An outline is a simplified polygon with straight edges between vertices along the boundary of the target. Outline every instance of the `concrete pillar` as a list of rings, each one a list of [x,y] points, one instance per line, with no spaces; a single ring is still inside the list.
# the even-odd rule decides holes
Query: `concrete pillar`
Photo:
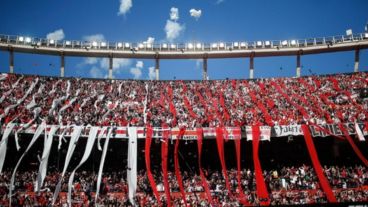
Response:
[[[14,73],[14,53],[13,49],[10,49],[9,52],[9,73]]]
[[[208,75],[207,72],[207,58],[204,58],[203,61],[203,75],[202,73],[203,77],[203,80],[207,80]]]
[[[65,57],[63,53],[62,53],[60,57],[61,57],[60,73],[60,77],[64,77],[65,75]]]
[[[249,77],[250,79],[254,79],[254,56],[253,53],[250,57],[249,72]]]
[[[109,58],[109,70],[108,77],[109,79],[113,79],[113,57],[110,53]]]
[[[159,69],[160,67],[159,60],[160,62],[159,58],[156,58],[155,61],[155,66],[156,80],[159,80]]]
[[[300,77],[301,75],[301,65],[300,54],[297,54],[297,58],[296,69],[296,77]]]
[[[359,63],[360,55],[360,51],[361,50],[357,49],[355,51],[355,61],[354,68],[354,72],[358,72],[359,70]]]

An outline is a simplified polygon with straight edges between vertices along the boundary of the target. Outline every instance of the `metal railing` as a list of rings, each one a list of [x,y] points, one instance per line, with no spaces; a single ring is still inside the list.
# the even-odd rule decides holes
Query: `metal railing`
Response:
[[[204,52],[209,51],[221,51],[244,50],[270,49],[291,48],[301,48],[317,46],[331,46],[351,42],[355,42],[368,41],[368,33],[360,33],[348,36],[344,35],[325,37],[303,39],[283,40],[248,41],[230,42],[201,43],[197,42],[183,43],[141,43],[119,42],[95,41],[65,40],[55,40],[43,38],[31,37],[18,35],[0,35],[0,43],[4,44],[32,46],[36,48],[60,48],[71,49],[102,50],[125,51],[142,51],[169,52],[200,51]]]

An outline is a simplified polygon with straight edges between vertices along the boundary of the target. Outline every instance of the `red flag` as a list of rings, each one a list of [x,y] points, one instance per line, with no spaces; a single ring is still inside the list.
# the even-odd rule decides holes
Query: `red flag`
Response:
[[[181,128],[177,137],[176,142],[175,140],[174,158],[174,164],[175,172],[179,186],[179,187],[185,206],[189,206],[186,201],[186,196],[183,184],[182,177],[180,171],[179,161],[178,156],[179,140],[182,138],[185,133],[185,128]]]
[[[166,197],[168,207],[171,207],[171,201],[170,188],[168,178],[167,162],[168,152],[169,133],[169,131],[167,127],[163,127],[163,131],[162,133],[163,137],[163,141],[161,143],[161,153],[162,169],[163,173],[164,189]]]

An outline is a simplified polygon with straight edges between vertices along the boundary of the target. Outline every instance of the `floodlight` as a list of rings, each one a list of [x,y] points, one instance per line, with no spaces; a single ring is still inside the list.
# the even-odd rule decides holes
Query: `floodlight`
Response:
[[[71,45],[71,41],[67,41],[64,43],[68,46]]]
[[[176,45],[175,44],[171,44],[171,47],[170,45],[171,49],[175,49],[176,47]]]
[[[165,50],[168,46],[165,42],[163,45],[162,43],[162,48],[165,48]]]
[[[347,31],[346,29],[346,35],[349,36],[353,35],[353,33],[352,29],[348,29]]]
[[[188,43],[187,47],[189,48],[187,49],[193,49],[193,44],[192,43]]]
[[[223,43],[221,43],[219,44],[220,48],[224,48],[225,46],[225,44]]]
[[[137,46],[141,49],[145,48],[143,47],[145,46],[141,43]]]
[[[101,42],[101,47],[106,47],[107,43],[105,42]]]
[[[147,43],[146,46],[147,48],[151,48],[152,46],[152,44],[151,43]]]
[[[92,44],[93,47],[97,47],[98,43],[95,41],[93,41]]]
[[[21,42],[25,41],[24,40],[24,38],[25,37],[22,36],[18,37],[18,41]]]
[[[212,48],[217,48],[218,46],[218,44],[217,43],[213,43],[212,46]]]
[[[118,48],[121,48],[123,45],[120,41],[117,45]]]
[[[368,38],[368,33],[365,33],[364,36],[366,38]]]
[[[245,42],[241,42],[240,45],[242,47],[246,47],[246,43]]]
[[[55,44],[55,40],[51,39],[50,41],[49,39],[49,44]]]
[[[239,43],[238,42],[234,42],[234,47],[238,47],[239,45]]]
[[[202,45],[199,43],[197,43],[196,46],[197,49],[201,49]]]
[[[282,45],[285,46],[287,46],[288,43],[287,40],[283,40],[285,41],[282,41]]]
[[[129,43],[125,43],[125,47],[128,48],[130,47],[130,44]]]
[[[262,46],[262,41],[257,41],[256,45],[257,43],[257,46],[260,46],[258,47]]]
[[[26,37],[25,40],[26,43],[30,43],[31,42],[31,38],[30,37]]]
[[[291,40],[291,45],[295,46],[297,42],[295,41],[297,40]]]
[[[271,45],[270,41],[265,41],[265,46],[270,46]]]

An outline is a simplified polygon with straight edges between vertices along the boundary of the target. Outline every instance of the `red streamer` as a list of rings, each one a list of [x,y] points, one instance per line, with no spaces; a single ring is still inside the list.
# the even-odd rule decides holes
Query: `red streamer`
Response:
[[[239,202],[244,205],[247,206],[251,205],[250,204],[246,197],[246,196],[243,191],[241,185],[241,139],[234,139],[236,149],[237,165],[237,180],[238,184],[239,198]]]
[[[341,130],[349,143],[356,154],[359,158],[364,164],[367,168],[368,166],[368,161],[364,156],[356,145],[353,140],[350,136],[348,132],[341,122],[339,123],[338,124],[338,125]]]
[[[168,151],[169,133],[168,128],[164,126],[162,134],[163,135],[163,139],[161,143],[161,153],[162,169],[163,173],[164,189],[166,197],[168,207],[171,207],[171,201],[170,188],[168,178],[168,169],[167,165]]]
[[[180,168],[178,156],[179,141],[183,136],[185,133],[185,128],[181,128],[179,132],[179,136],[178,134],[177,139],[175,142],[174,157],[174,164],[175,172],[179,186],[179,187],[185,206],[189,206],[186,201],[186,196],[185,191],[183,185],[182,177],[180,172]]]
[[[152,139],[153,131],[151,126],[147,126],[147,131],[145,143],[145,157],[148,180],[149,180],[152,190],[159,205],[160,206],[161,206],[160,201],[160,197],[156,187],[157,186],[151,171],[150,155],[150,151]]]
[[[312,162],[314,168],[320,183],[323,191],[324,191],[329,202],[333,203],[337,202],[337,201],[330,186],[328,181],[324,174],[319,160],[318,157],[313,141],[311,137],[309,129],[307,125],[303,124],[302,128],[304,135],[305,140]]]
[[[202,146],[203,133],[203,129],[202,128],[198,128],[196,129],[197,137],[198,152],[198,156],[199,170],[201,179],[203,187],[204,187],[207,198],[210,204],[214,203],[213,202],[209,186],[208,185],[207,181],[204,175],[201,164]]]
[[[252,135],[253,153],[253,157],[255,173],[256,178],[257,190],[257,195],[261,206],[266,206],[270,205],[269,193],[268,193],[263,175],[261,166],[259,158],[259,147],[260,133],[260,129],[258,125],[254,125],[256,126],[252,126]]]
[[[223,128],[218,127],[217,129],[216,127],[216,140],[220,161],[222,168],[223,175],[225,179],[225,184],[226,188],[228,191],[229,195],[231,195],[231,191],[230,184],[228,179],[227,172],[226,164],[224,156],[224,143]]]

